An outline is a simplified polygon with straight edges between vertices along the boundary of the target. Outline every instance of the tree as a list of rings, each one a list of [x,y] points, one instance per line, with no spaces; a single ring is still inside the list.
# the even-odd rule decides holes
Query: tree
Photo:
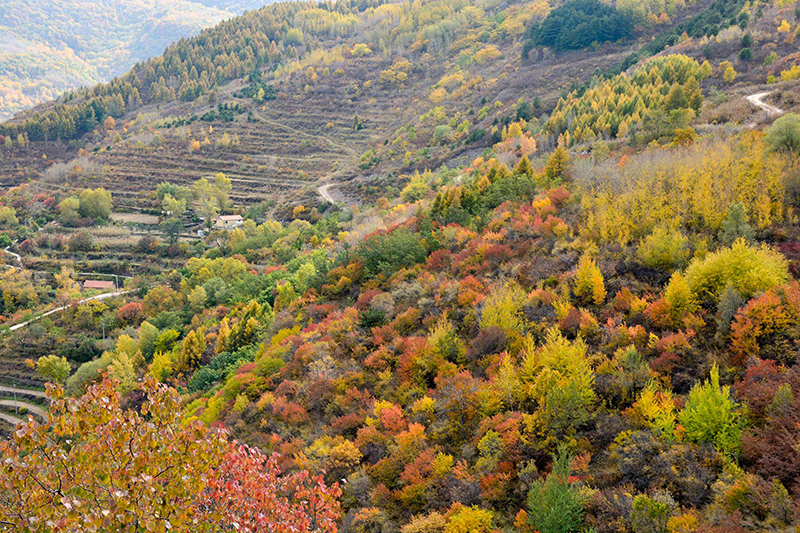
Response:
[[[79,199],[74,197],[67,197],[58,204],[60,222],[66,226],[73,226],[77,224],[80,219],[80,212],[79,214],[80,203]]]
[[[64,384],[69,376],[71,368],[69,363],[65,357],[59,357],[55,355],[47,355],[39,358],[36,364],[37,370],[45,379],[46,381],[58,384]]]
[[[187,202],[185,198],[175,198],[170,194],[166,194],[162,201],[162,211],[166,213],[168,216],[180,218],[185,213],[187,206]]]
[[[230,204],[229,194],[232,187],[230,179],[226,177],[223,173],[219,173],[214,176],[213,182],[206,178],[202,178],[193,184],[193,189],[199,214],[206,219],[207,223],[210,223],[212,219],[218,215],[220,211],[228,208]]]
[[[159,228],[166,238],[171,246],[177,243],[180,235],[184,229],[183,223],[179,218],[171,217],[159,224]]]
[[[158,286],[151,289],[145,296],[143,302],[143,307],[144,313],[148,316],[155,316],[162,312],[179,310],[184,305],[184,298],[183,294],[176,291],[168,286]]]
[[[534,28],[531,41],[533,45],[546,46],[562,50],[571,50],[585,48],[594,43],[615,41],[629,37],[633,30],[633,20],[630,14],[622,12],[597,0],[570,0],[550,12],[545,20],[538,27]]]
[[[585,302],[590,302],[596,305],[601,305],[605,299],[606,293],[604,282],[602,274],[596,264],[595,260],[585,254],[580,260],[576,274],[575,283],[575,293],[578,298]]]
[[[710,379],[695,385],[690,392],[689,399],[679,415],[679,421],[685,430],[687,439],[696,442],[712,442],[720,452],[731,457],[738,456],[741,445],[741,441],[743,422],[740,411],[732,399],[729,386],[720,387],[719,380],[719,370],[715,363],[710,372]]]
[[[282,475],[276,454],[268,458],[258,450],[229,441],[226,433],[205,428],[199,421],[183,424],[179,393],[148,378],[137,391],[146,399],[140,410],[124,410],[116,382],[107,378],[76,399],[64,400],[60,386],[50,386],[51,412],[44,422],[19,425],[13,439],[0,443],[0,458],[3,486],[0,490],[0,524],[17,530],[35,532],[113,531],[134,533],[139,531],[206,532],[219,531],[220,524],[237,524],[237,531],[286,533],[298,531],[332,533],[337,530],[339,488],[305,472]]]
[[[558,180],[569,181],[568,167],[570,160],[569,154],[566,148],[562,145],[557,147],[555,151],[549,156],[544,169],[545,178],[552,181]]]
[[[742,48],[738,54],[738,58],[743,61],[750,61],[753,57],[753,53],[751,48]]]
[[[180,355],[178,361],[178,370],[184,372],[189,372],[193,370],[198,366],[207,346],[205,338],[204,330],[202,329],[192,331],[187,334],[182,344]]]
[[[725,82],[730,84],[734,81],[737,76],[737,72],[735,70],[733,66],[728,66],[725,70],[723,74],[723,78]]]
[[[143,307],[141,303],[137,302],[130,302],[120,307],[117,312],[118,318],[124,323],[128,323],[137,322],[141,317],[143,313]]]
[[[689,256],[688,238],[677,230],[672,230],[666,225],[661,225],[656,227],[651,234],[642,241],[637,251],[639,256],[645,264],[653,268],[657,268],[669,271],[677,267],[682,267]]]
[[[796,153],[800,152],[800,114],[793,113],[789,113],[777,119],[767,131],[766,140],[772,151],[788,151]]]
[[[91,218],[97,220],[104,220],[108,218],[110,214],[112,206],[112,198],[110,192],[102,188],[94,189],[86,189],[81,192],[79,196],[79,211],[81,216],[85,218]]]
[[[568,452],[566,446],[562,445],[553,457],[553,468],[544,481],[539,479],[535,481],[528,495],[528,522],[532,529],[541,533],[574,533],[583,530],[584,499],[576,485],[570,482],[572,456]]]
[[[743,203],[740,202],[731,206],[726,218],[722,223],[718,237],[722,245],[726,246],[730,246],[740,238],[748,242],[752,242],[755,237],[754,231],[749,224],[747,214]]]

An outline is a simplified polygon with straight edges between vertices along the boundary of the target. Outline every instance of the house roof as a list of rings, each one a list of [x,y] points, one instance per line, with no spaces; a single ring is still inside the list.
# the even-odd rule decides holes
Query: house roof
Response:
[[[219,220],[228,221],[242,221],[243,219],[241,215],[224,215],[219,217]]]
[[[83,287],[86,289],[105,289],[114,288],[114,284],[112,281],[90,280],[85,280]]]

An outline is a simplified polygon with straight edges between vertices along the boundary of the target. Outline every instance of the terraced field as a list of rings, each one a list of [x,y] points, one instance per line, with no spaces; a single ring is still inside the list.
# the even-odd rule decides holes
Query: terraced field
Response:
[[[47,409],[46,395],[40,390],[22,389],[0,385],[0,437],[4,437],[10,434],[16,425],[27,422],[29,416],[40,420],[46,417]]]

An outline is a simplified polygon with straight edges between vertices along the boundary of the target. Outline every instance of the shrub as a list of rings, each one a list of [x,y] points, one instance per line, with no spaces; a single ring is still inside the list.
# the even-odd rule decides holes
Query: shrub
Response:
[[[426,251],[418,235],[405,228],[398,228],[390,233],[376,234],[365,239],[358,252],[363,259],[363,263],[368,272],[372,275],[380,273],[387,275],[400,269],[423,261],[426,255]]]
[[[677,509],[677,505],[669,493],[663,492],[659,492],[652,497],[645,495],[637,495],[633,501],[633,510],[631,514],[631,522],[635,533],[666,533],[669,520]]]
[[[638,253],[643,262],[650,267],[668,270],[679,268],[687,261],[689,255],[688,240],[680,231],[670,229],[666,226],[662,225],[655,228],[651,234],[643,240],[639,246]]]
[[[790,113],[777,119],[767,131],[766,140],[772,151],[787,151],[796,152],[800,151],[800,114]]]
[[[94,247],[94,240],[91,234],[84,232],[79,232],[72,236],[69,240],[69,250],[74,252],[75,251],[91,251]]]
[[[738,456],[741,445],[742,428],[743,422],[739,408],[734,403],[728,386],[720,387],[719,380],[719,370],[715,363],[710,372],[710,379],[695,385],[690,392],[689,398],[684,408],[679,415],[680,424],[684,427],[687,439],[694,442],[710,442],[714,444],[719,452],[730,457]]]
[[[717,302],[728,285],[732,285],[744,298],[748,299],[758,292],[768,290],[789,280],[788,264],[784,256],[765,245],[759,247],[748,245],[743,239],[739,239],[730,247],[708,255],[703,259],[695,259],[686,270],[686,278],[693,293],[701,302],[712,301]]]
[[[492,530],[492,512],[488,510],[478,508],[477,506],[467,507],[459,505],[456,511],[449,517],[447,525],[445,529],[445,533],[490,533]]]

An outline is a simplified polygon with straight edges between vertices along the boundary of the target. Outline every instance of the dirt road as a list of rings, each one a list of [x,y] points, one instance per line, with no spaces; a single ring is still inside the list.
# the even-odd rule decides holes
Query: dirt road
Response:
[[[747,96],[746,99],[753,105],[765,111],[769,116],[773,116],[782,114],[785,112],[777,107],[763,102],[763,98],[773,93],[770,91],[766,91]]]

